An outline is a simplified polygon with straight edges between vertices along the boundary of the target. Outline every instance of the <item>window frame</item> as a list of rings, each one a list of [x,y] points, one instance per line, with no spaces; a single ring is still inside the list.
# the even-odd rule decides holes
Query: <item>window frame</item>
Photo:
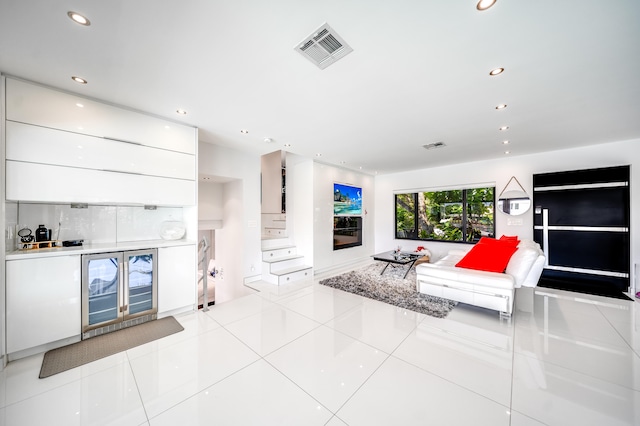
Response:
[[[494,238],[496,234],[496,186],[487,184],[461,188],[449,188],[445,190],[431,190],[427,189],[411,192],[394,192],[394,239],[399,240],[427,241],[453,243],[474,244],[478,241],[467,241],[467,226],[469,222],[468,217],[468,197],[467,192],[475,189],[484,188],[492,188],[493,192],[492,207],[493,211],[492,234]],[[431,238],[420,238],[419,222],[418,218],[419,212],[418,193],[423,192],[446,192],[455,190],[461,191],[462,205],[462,219],[461,224],[462,236],[462,240],[447,240]],[[413,195],[413,211],[410,213],[413,215],[414,227],[410,232],[410,236],[403,237],[399,236],[398,221],[398,195]],[[407,231],[403,228],[402,231]]]

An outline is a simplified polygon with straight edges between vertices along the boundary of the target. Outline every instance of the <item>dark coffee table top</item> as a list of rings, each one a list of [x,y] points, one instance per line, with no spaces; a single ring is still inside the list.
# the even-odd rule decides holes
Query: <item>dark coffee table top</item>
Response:
[[[417,258],[422,257],[422,254],[412,253],[404,253],[406,252],[395,253],[394,251],[385,252],[373,255],[373,259],[386,262],[398,264],[407,264],[415,261]]]

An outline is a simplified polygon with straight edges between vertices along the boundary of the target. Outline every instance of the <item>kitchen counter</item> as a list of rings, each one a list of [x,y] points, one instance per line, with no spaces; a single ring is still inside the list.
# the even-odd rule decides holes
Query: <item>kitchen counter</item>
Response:
[[[197,241],[183,239],[177,240],[160,240],[133,241],[123,242],[99,243],[86,243],[82,246],[70,247],[61,247],[41,249],[25,250],[16,250],[6,253],[5,258],[7,260],[29,259],[83,254],[103,253],[105,252],[133,250],[166,247],[171,247],[197,244]]]

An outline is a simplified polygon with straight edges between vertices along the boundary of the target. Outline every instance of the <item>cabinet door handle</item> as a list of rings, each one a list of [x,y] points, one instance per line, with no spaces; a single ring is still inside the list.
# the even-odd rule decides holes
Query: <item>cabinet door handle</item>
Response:
[[[135,145],[143,145],[142,143],[125,140],[111,137],[105,136],[104,135],[103,139],[108,140],[125,143]]]
[[[121,293],[120,302],[120,306],[119,311],[123,313],[124,301],[124,288],[123,283],[124,281],[123,262],[119,262],[119,282],[118,291],[123,292]]]
[[[124,271],[125,279],[123,287],[123,311],[127,313],[129,301],[129,289],[130,291],[129,282],[129,260],[125,258],[124,267]]]
[[[142,175],[142,173],[135,172],[125,171],[110,169],[99,169],[104,172],[118,173],[136,175]]]

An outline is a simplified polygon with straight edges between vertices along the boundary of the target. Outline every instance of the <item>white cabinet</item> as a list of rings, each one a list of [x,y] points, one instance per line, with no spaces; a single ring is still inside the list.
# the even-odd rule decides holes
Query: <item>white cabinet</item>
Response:
[[[159,316],[176,309],[195,306],[197,291],[196,273],[197,263],[196,258],[197,254],[195,245],[184,245],[186,246],[164,247],[158,249],[158,310]]]
[[[196,129],[191,127],[111,105],[23,81],[6,78],[6,120],[31,124],[65,131],[138,143],[149,146],[191,154],[196,154]]]
[[[71,337],[79,336],[81,331],[81,260],[79,255],[16,260],[6,261],[6,308],[7,350],[9,354]]]
[[[155,148],[137,144],[114,141],[101,138],[9,121],[6,122],[6,159],[11,160],[89,169],[115,171],[138,174],[191,180],[195,180],[195,155]]]
[[[122,204],[174,206],[191,206],[195,204],[196,181],[175,179],[115,172],[94,170],[6,160],[6,200],[61,203]]]
[[[195,205],[197,185],[196,167],[197,129],[155,117],[23,81],[6,78],[6,198],[15,201],[94,203],[175,206]]]

